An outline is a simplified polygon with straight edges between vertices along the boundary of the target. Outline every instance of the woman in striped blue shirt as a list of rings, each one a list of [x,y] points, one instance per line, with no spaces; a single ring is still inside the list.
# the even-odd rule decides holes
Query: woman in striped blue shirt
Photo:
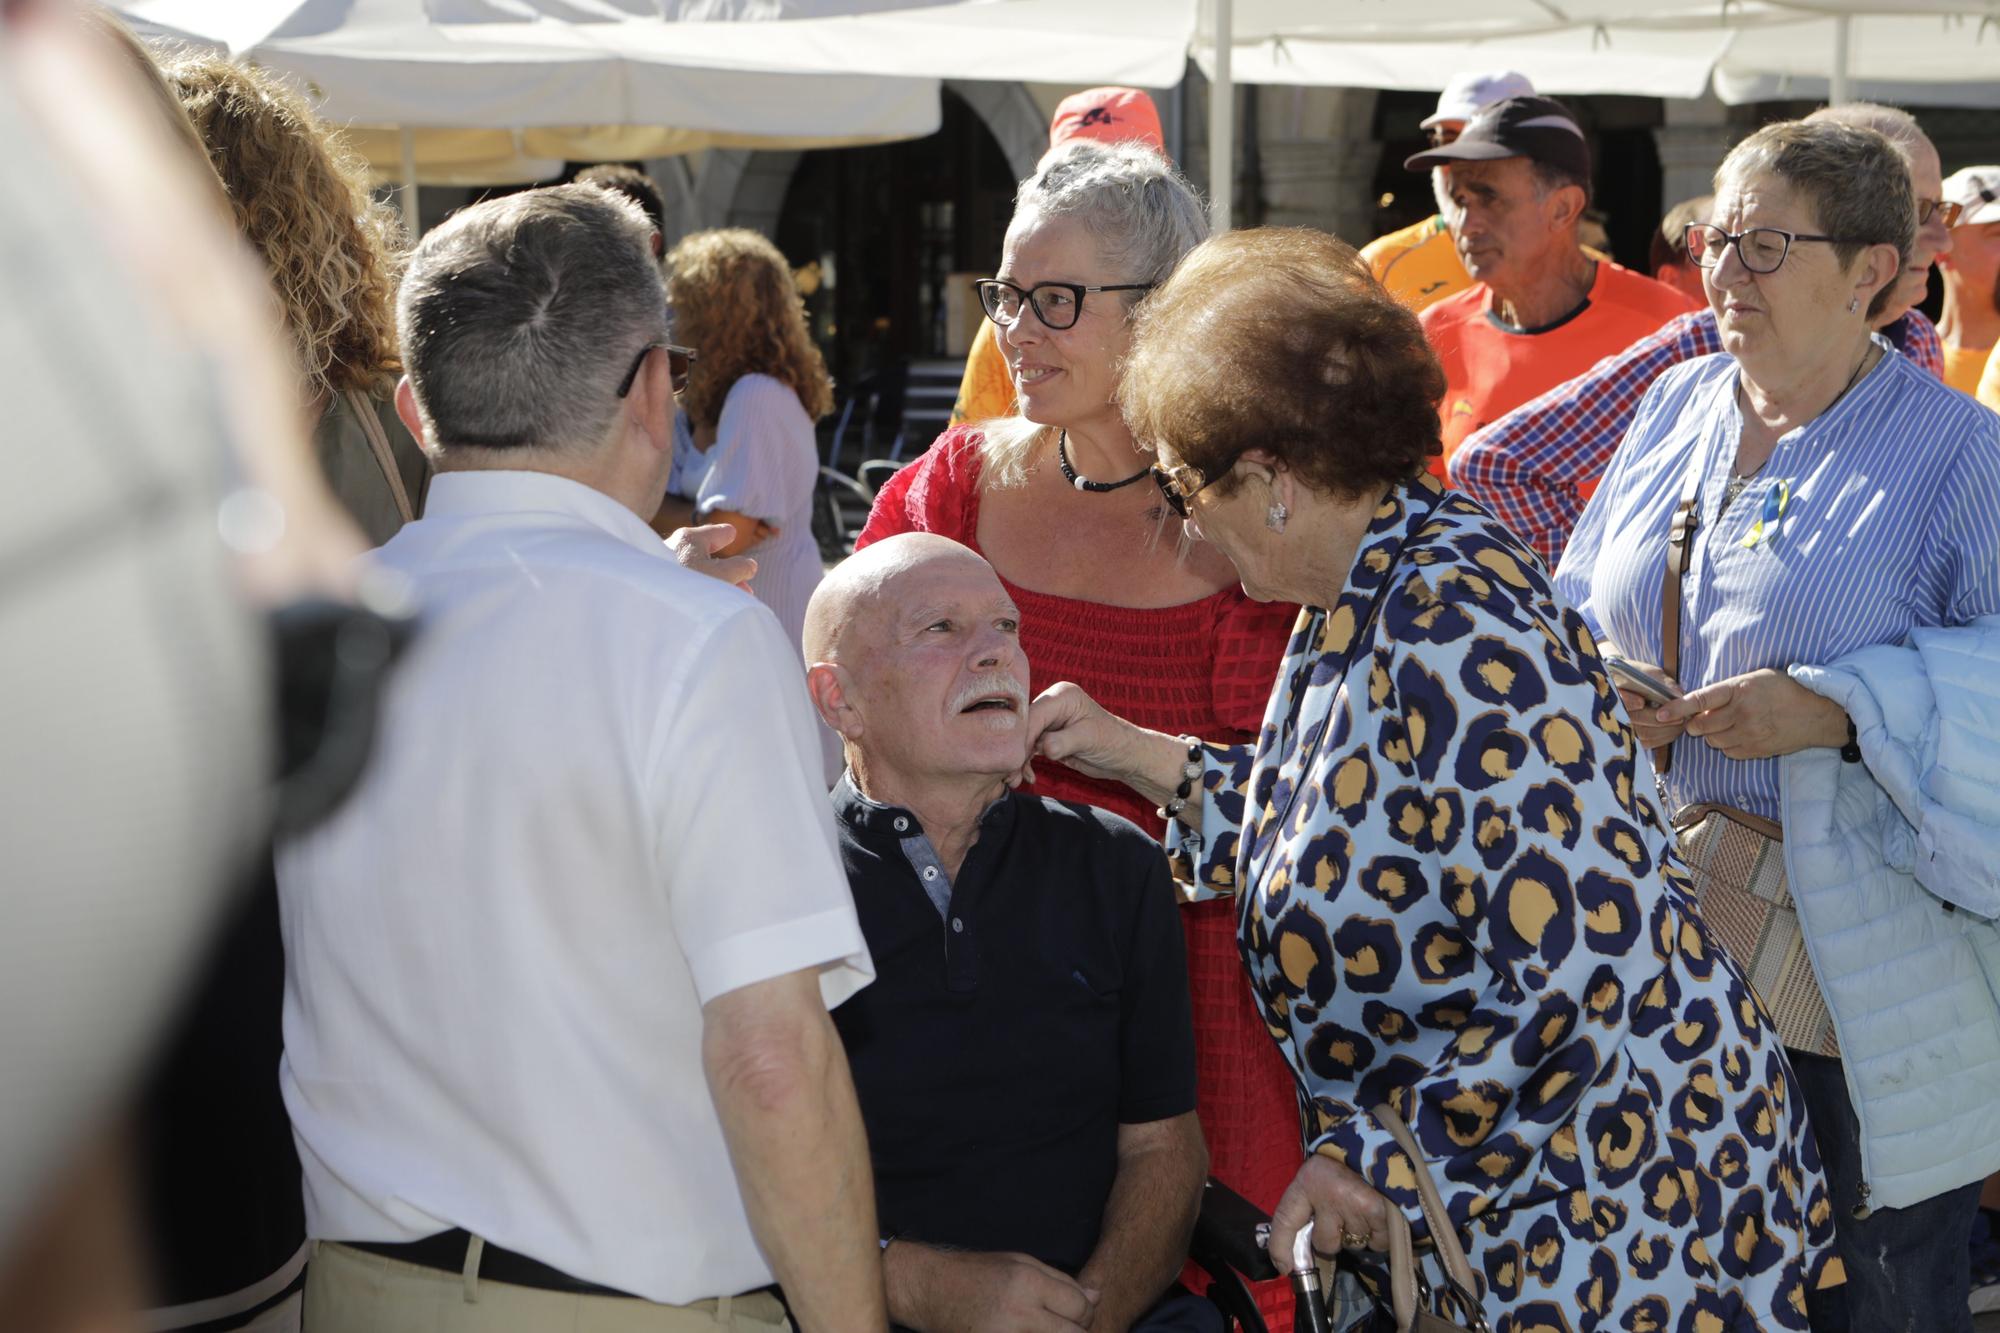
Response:
[[[1688,228],[1726,352],[1678,365],[1653,385],[1566,551],[1556,581],[1603,642],[1654,685],[1621,690],[1641,744],[1653,748],[1663,793],[1704,892],[1703,915],[1750,975],[1791,1055],[1827,1168],[1847,1288],[1814,1294],[1813,1328],[1969,1330],[1967,1244],[1980,1178],[2000,1164],[2000,1073],[1966,1073],[2000,1045],[1987,957],[2000,958],[2000,933],[1939,895],[1914,917],[1855,909],[1844,884],[1808,882],[1792,833],[1799,795],[1787,786],[1812,763],[1881,781],[1882,752],[1864,753],[1854,716],[1815,683],[1862,653],[2000,613],[2000,420],[1918,369],[1868,328],[1909,254],[1919,210],[1903,160],[1879,134],[1842,125],[1798,122],[1769,126],[1740,143],[1718,171],[1713,221]],[[1966,958],[1972,1000],[1936,991]],[[2000,831],[1985,829],[1980,853],[2000,859]],[[1920,1061],[1909,1052],[1935,1039],[1943,1053]],[[1943,965],[1902,965],[1934,948]],[[1837,817],[1865,823],[1861,804]]]

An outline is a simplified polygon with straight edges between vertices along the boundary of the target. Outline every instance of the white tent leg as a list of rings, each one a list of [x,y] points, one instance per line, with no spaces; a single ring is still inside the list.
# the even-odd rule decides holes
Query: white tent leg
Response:
[[[414,133],[410,127],[401,127],[399,134],[401,165],[401,183],[399,191],[399,202],[409,243],[415,244],[420,235],[419,191],[416,172]]]
[[[1215,24],[1213,69],[1209,92],[1209,112],[1208,127],[1210,215],[1212,231],[1219,235],[1231,228],[1234,174],[1234,87],[1231,69],[1233,38],[1232,0],[1212,0]]]
[[[1829,105],[1839,105],[1850,101],[1851,29],[1852,17],[1843,13],[1835,18],[1834,33],[1834,59],[1829,85]]]

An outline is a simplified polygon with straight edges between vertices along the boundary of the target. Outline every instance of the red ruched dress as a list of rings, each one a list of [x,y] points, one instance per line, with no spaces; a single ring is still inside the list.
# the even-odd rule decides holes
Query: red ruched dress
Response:
[[[1030,689],[1036,694],[1059,680],[1074,682],[1111,713],[1150,728],[1217,741],[1251,741],[1259,730],[1298,607],[1254,602],[1235,586],[1178,607],[1130,608],[1040,593],[1016,585],[1001,577],[1021,614],[1020,642],[1030,664]],[[1237,949],[1234,899],[1216,899],[1183,905],[1198,1066],[1197,1109],[1209,1147],[1211,1174],[1269,1212],[1302,1163],[1294,1078],[1257,1014]],[[922,531],[949,537],[976,550],[983,464],[978,432],[962,427],[944,433],[927,453],[891,478],[878,494],[856,548],[901,532]],[[1153,808],[1122,784],[1085,777],[1059,764],[1037,762],[1035,794],[1106,808],[1160,837],[1164,825]],[[1290,1290],[1281,1281],[1261,1284],[1255,1295],[1272,1329],[1292,1327]]]

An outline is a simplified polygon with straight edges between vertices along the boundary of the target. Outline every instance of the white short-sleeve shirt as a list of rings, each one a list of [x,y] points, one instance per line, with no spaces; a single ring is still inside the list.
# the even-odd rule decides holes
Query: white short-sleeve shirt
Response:
[[[388,692],[377,752],[358,793],[326,824],[280,852],[278,869],[287,965],[282,1083],[302,1157],[310,1235],[331,1240],[409,1241],[456,1226],[592,1282],[671,1304],[744,1291],[772,1280],[751,1235],[700,1062],[701,1004],[734,988],[813,967],[832,1006],[873,976],[838,856],[799,659],[768,610],[739,591],[681,568],[643,521],[607,496],[570,480],[524,471],[440,474],[424,515],[378,551],[378,561],[409,576],[426,608],[425,627]]]

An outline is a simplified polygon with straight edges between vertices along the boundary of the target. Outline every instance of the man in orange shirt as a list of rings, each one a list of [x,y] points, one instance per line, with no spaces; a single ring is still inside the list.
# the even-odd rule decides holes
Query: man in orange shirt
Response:
[[[1474,285],[1460,260],[1444,217],[1443,173],[1433,173],[1433,188],[1439,199],[1440,212],[1370,242],[1359,253],[1379,283],[1396,299],[1418,313],[1436,302]],[[1467,122],[1485,107],[1512,97],[1534,95],[1534,88],[1526,77],[1511,70],[1455,75],[1441,93],[1435,112],[1420,123],[1433,147],[1452,144]]]
[[[1668,319],[1695,308],[1689,298],[1667,286],[1579,249],[1578,229],[1590,197],[1590,156],[1581,127],[1559,102],[1540,97],[1515,97],[1487,107],[1469,121],[1455,142],[1411,156],[1405,165],[1415,172],[1443,166],[1454,246],[1477,285],[1428,307],[1420,318],[1448,379],[1440,409],[1444,455],[1432,468],[1443,477],[1456,446],[1475,430],[1656,329]]]

